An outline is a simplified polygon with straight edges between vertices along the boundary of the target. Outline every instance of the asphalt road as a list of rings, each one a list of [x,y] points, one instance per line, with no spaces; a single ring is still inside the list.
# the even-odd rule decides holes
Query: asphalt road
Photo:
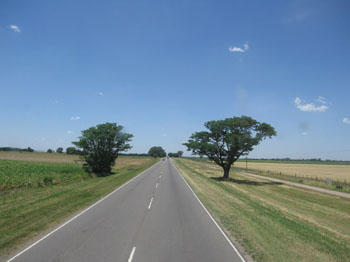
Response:
[[[26,262],[110,262],[114,261],[141,262],[188,262],[192,261],[209,262],[231,261],[238,262],[243,260],[198,200],[177,170],[171,160],[165,160],[158,163],[138,176],[127,184],[87,210],[23,252],[7,261]]]

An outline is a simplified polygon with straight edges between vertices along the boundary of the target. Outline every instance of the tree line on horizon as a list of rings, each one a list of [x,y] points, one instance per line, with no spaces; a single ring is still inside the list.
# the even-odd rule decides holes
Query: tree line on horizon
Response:
[[[246,156],[256,146],[263,140],[277,135],[275,129],[270,125],[266,123],[261,123],[247,116],[227,118],[222,120],[207,121],[204,125],[206,131],[195,132],[190,137],[186,143],[183,143],[192,154],[201,157],[205,156],[215,163],[223,168],[223,179],[228,179],[231,166],[236,161],[242,156]],[[134,135],[123,132],[124,127],[115,123],[108,123],[94,126],[82,131],[78,141],[71,142],[77,147],[69,147],[65,150],[67,154],[79,154],[85,159],[84,169],[89,172],[93,172],[98,176],[106,176],[110,174],[113,166],[117,158],[133,147],[129,144]],[[148,151],[148,155],[154,157],[166,157],[167,154],[163,148],[159,146],[154,146]],[[180,157],[184,154],[181,150],[176,153],[168,153],[169,157]],[[58,147],[55,153],[63,153],[63,147]],[[53,153],[52,148],[46,152]]]

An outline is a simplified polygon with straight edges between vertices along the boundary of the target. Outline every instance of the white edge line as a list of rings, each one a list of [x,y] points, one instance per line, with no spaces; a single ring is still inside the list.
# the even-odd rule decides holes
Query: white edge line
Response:
[[[247,262],[246,261],[228,237],[219,225],[215,220],[207,209],[195,193],[185,179],[181,174],[175,165],[176,164],[173,164],[176,170],[180,176],[184,181],[194,195],[206,212],[212,220],[222,234],[229,243],[234,250],[238,255],[243,262]]]
[[[134,246],[131,252],[130,256],[128,260],[128,262],[132,262],[133,258],[136,248],[135,246]]]
[[[159,183],[157,183],[156,186],[157,189],[159,184]]]
[[[29,246],[12,257],[8,260],[5,262],[10,262],[12,261],[42,241],[57,231],[83,214],[104,200],[116,192],[124,187],[130,183],[138,177],[145,173],[150,169],[154,167],[154,166],[159,163],[156,163],[150,167],[139,174],[127,182],[120,186],[110,193],[87,208],[55,229]]]
[[[150,210],[153,200],[153,197],[152,197],[149,204],[148,209]]]

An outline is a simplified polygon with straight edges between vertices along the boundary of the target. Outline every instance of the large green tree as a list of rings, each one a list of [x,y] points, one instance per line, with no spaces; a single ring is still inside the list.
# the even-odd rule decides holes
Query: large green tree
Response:
[[[119,155],[120,152],[125,151],[130,149],[132,147],[127,143],[130,142],[133,135],[126,133],[122,132],[123,126],[119,125],[115,123],[107,123],[101,124],[82,131],[82,136],[79,137],[79,141],[71,143],[82,149],[82,154],[87,164],[91,169],[91,171],[95,173],[99,176],[104,176],[110,174],[112,166],[115,164],[115,161]]]
[[[204,124],[208,131],[195,132],[190,138],[187,143],[183,143],[189,151],[196,155],[206,155],[211,160],[223,168],[224,172],[223,178],[227,179],[229,176],[230,169],[233,163],[242,156],[247,154],[252,151],[254,146],[258,145],[262,140],[268,137],[270,138],[276,135],[275,129],[267,123],[261,123],[247,116],[243,116],[239,117],[227,118],[223,120],[209,121]]]
[[[162,147],[158,146],[153,146],[155,147],[151,147],[148,152],[148,155],[156,158],[157,157],[164,157],[166,156],[166,152],[165,151]]]

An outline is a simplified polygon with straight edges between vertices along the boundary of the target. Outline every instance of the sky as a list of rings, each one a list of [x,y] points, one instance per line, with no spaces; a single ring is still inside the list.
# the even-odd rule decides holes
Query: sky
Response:
[[[151,1],[119,0],[88,1],[84,0],[34,1],[2,0],[0,4],[0,130],[0,146],[31,147],[38,151],[71,146],[71,141],[76,141],[83,130],[100,123],[114,122],[125,127],[124,131],[134,135],[131,152],[144,153],[152,146],[161,146],[168,152],[187,151],[183,144],[193,132],[205,130],[203,123],[235,116],[248,115],[259,121],[271,124],[279,135],[264,141],[251,152],[249,157],[268,158],[313,158],[350,160],[350,30],[350,2],[346,0],[256,1],[159,0]]]

